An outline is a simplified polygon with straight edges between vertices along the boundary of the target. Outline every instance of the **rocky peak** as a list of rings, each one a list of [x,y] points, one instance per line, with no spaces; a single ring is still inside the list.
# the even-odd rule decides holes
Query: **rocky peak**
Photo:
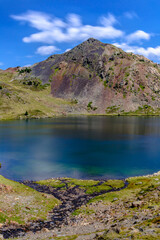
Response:
[[[34,76],[41,80],[44,83],[51,82],[51,92],[54,97],[69,99],[76,99],[76,102],[84,106],[91,111],[95,109],[96,113],[111,113],[116,111],[121,113],[131,111],[147,111],[153,112],[154,108],[156,107],[160,108],[159,95],[160,97],[160,72],[159,65],[155,64],[149,60],[141,56],[124,52],[123,50],[112,45],[103,43],[93,38],[89,38],[89,39],[75,47],[67,53],[52,56],[45,61],[39,63],[31,67],[32,71],[28,77]]]

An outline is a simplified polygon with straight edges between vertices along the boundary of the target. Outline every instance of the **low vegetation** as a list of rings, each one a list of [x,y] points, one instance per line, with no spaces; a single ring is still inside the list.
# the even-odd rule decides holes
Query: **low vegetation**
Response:
[[[159,214],[160,206],[159,202],[160,192],[160,173],[149,176],[139,177],[133,177],[126,179],[127,183],[124,187],[124,180],[83,180],[68,178],[62,178],[37,181],[40,186],[47,186],[51,187],[60,193],[61,196],[67,192],[73,197],[71,189],[83,190],[86,195],[80,191],[79,194],[83,194],[83,196],[90,196],[88,203],[81,206],[71,213],[66,226],[63,226],[60,231],[63,236],[57,236],[55,235],[53,239],[80,239],[90,239],[91,235],[93,239],[101,240],[112,239],[159,239],[160,230],[159,229],[160,219]],[[47,211],[49,211],[57,204],[59,204],[58,200],[49,195],[39,193],[32,189],[21,184],[6,179],[1,176],[0,179],[1,184],[0,187],[1,195],[0,206],[1,212],[0,219],[0,223],[6,223],[10,224],[22,223],[39,218],[46,219]],[[37,239],[51,239],[43,236]],[[85,230],[83,233],[78,232],[80,228]],[[7,201],[8,205],[4,204],[4,200]],[[81,195],[77,195],[77,201],[78,200]],[[93,227],[99,225],[99,228]],[[64,227],[66,230],[62,231]]]
[[[44,180],[36,182],[37,183],[41,185],[45,185],[50,186],[54,188],[58,188],[59,189],[64,190],[67,188],[73,188],[77,186],[78,187],[84,190],[86,194],[91,194],[99,193],[114,189],[118,189],[124,187],[124,182],[121,180],[110,180],[106,181],[86,180],[81,180],[70,178],[62,178],[58,179],[54,179]]]
[[[42,85],[41,82],[36,79],[28,80],[12,80],[14,75],[14,74],[10,72],[0,71],[0,120],[20,119],[33,118],[40,118],[53,117],[57,115],[63,115],[67,108],[73,105],[71,101],[67,100],[60,99],[54,98],[51,94],[51,88],[49,84]]]
[[[42,220],[47,220],[47,215],[49,211],[50,211],[56,206],[60,203],[57,199],[50,195],[40,193],[22,184],[7,179],[2,176],[0,176],[0,196],[1,194],[0,201],[0,223],[3,224],[25,224],[30,221],[44,219]]]
[[[18,73],[21,74],[26,73],[30,73],[32,70],[29,68],[28,67],[24,68],[18,69]]]

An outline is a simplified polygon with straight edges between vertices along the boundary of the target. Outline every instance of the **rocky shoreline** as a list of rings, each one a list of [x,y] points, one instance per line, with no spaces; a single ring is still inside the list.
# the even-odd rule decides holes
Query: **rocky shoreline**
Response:
[[[39,192],[53,195],[53,196],[61,201],[61,203],[58,207],[54,208],[52,212],[49,213],[50,217],[50,221],[39,221],[33,222],[24,226],[4,226],[0,231],[0,232],[3,236],[6,239],[11,237],[13,237],[11,238],[24,236],[26,232],[32,232],[34,233],[40,231],[43,229],[53,230],[52,229],[61,227],[63,225],[68,225],[70,221],[70,220],[74,222],[74,218],[70,219],[71,214],[77,209],[81,207],[82,205],[86,205],[88,201],[97,196],[101,195],[105,193],[119,191],[127,187],[128,183],[127,181],[123,180],[124,182],[124,186],[118,189],[112,188],[109,190],[104,190],[98,193],[94,192],[93,194],[86,194],[85,191],[78,186],[74,186],[73,188],[68,187],[67,182],[64,180],[61,181],[66,185],[66,189],[65,191],[61,191],[61,187],[56,189],[50,186],[40,185],[32,181],[27,181],[23,182],[23,184],[32,188]],[[99,186],[105,182],[105,180],[98,182],[98,186]]]
[[[99,181],[89,180],[80,180],[65,178],[53,179],[36,182],[30,181],[26,181],[21,184],[32,189],[33,189],[45,196],[47,199],[50,195],[59,200],[59,204],[47,213],[47,220],[40,219],[35,221],[30,221],[22,225],[14,222],[7,224],[1,224],[0,233],[1,239],[7,239],[11,238],[22,239],[60,239],[69,240],[110,239],[159,239],[160,229],[160,174],[159,172],[152,175],[129,178],[125,180],[103,180]]]

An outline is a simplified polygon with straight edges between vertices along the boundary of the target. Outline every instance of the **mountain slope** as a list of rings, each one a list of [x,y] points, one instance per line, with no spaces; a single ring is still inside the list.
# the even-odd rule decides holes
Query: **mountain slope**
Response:
[[[61,99],[55,98],[50,94],[51,90],[50,85],[46,85],[41,88],[37,86],[33,87],[14,80],[15,76],[17,76],[17,68],[12,68],[5,71],[0,70],[0,120],[13,119],[39,118],[52,117],[62,115],[72,107],[72,103],[68,101]]]
[[[110,44],[105,44],[95,39],[91,38],[67,52],[63,54],[53,55],[46,60],[35,64],[29,69],[22,68],[15,72],[12,79],[13,83],[18,85],[33,92],[35,86],[39,92],[44,91],[43,88],[47,88],[54,99],[64,99],[67,103],[69,107],[63,108],[63,112],[77,114],[118,114],[122,115],[131,114],[149,114],[153,115],[160,114],[160,103],[159,99],[160,93],[160,66],[141,56],[126,52]],[[54,105],[49,108],[54,111]],[[47,84],[51,85],[51,91],[50,88]]]
[[[150,106],[154,108],[160,107],[159,99],[160,85],[160,69],[158,65],[145,58],[142,56],[138,56],[131,53],[126,53],[113,45],[101,43],[100,41],[93,39],[89,39],[68,52],[61,55],[53,55],[46,60],[37,64],[32,67],[32,71],[30,75],[41,79],[43,83],[51,82],[51,92],[54,97],[69,99],[75,99],[75,101],[81,104],[87,109],[96,113],[102,113],[111,112],[115,110],[122,112],[135,111],[146,106]]]

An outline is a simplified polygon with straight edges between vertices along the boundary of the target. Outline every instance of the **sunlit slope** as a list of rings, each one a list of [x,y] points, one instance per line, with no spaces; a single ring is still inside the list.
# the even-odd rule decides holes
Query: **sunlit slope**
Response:
[[[1,69],[0,74],[0,119],[6,119],[29,118],[53,117],[57,115],[64,114],[66,108],[70,108],[72,103],[66,100],[53,98],[54,97],[50,94],[51,92],[50,85],[46,85],[45,87],[39,88],[33,87],[29,87],[16,81],[12,80],[15,74],[17,74],[16,70],[12,72],[10,71],[2,71]]]

